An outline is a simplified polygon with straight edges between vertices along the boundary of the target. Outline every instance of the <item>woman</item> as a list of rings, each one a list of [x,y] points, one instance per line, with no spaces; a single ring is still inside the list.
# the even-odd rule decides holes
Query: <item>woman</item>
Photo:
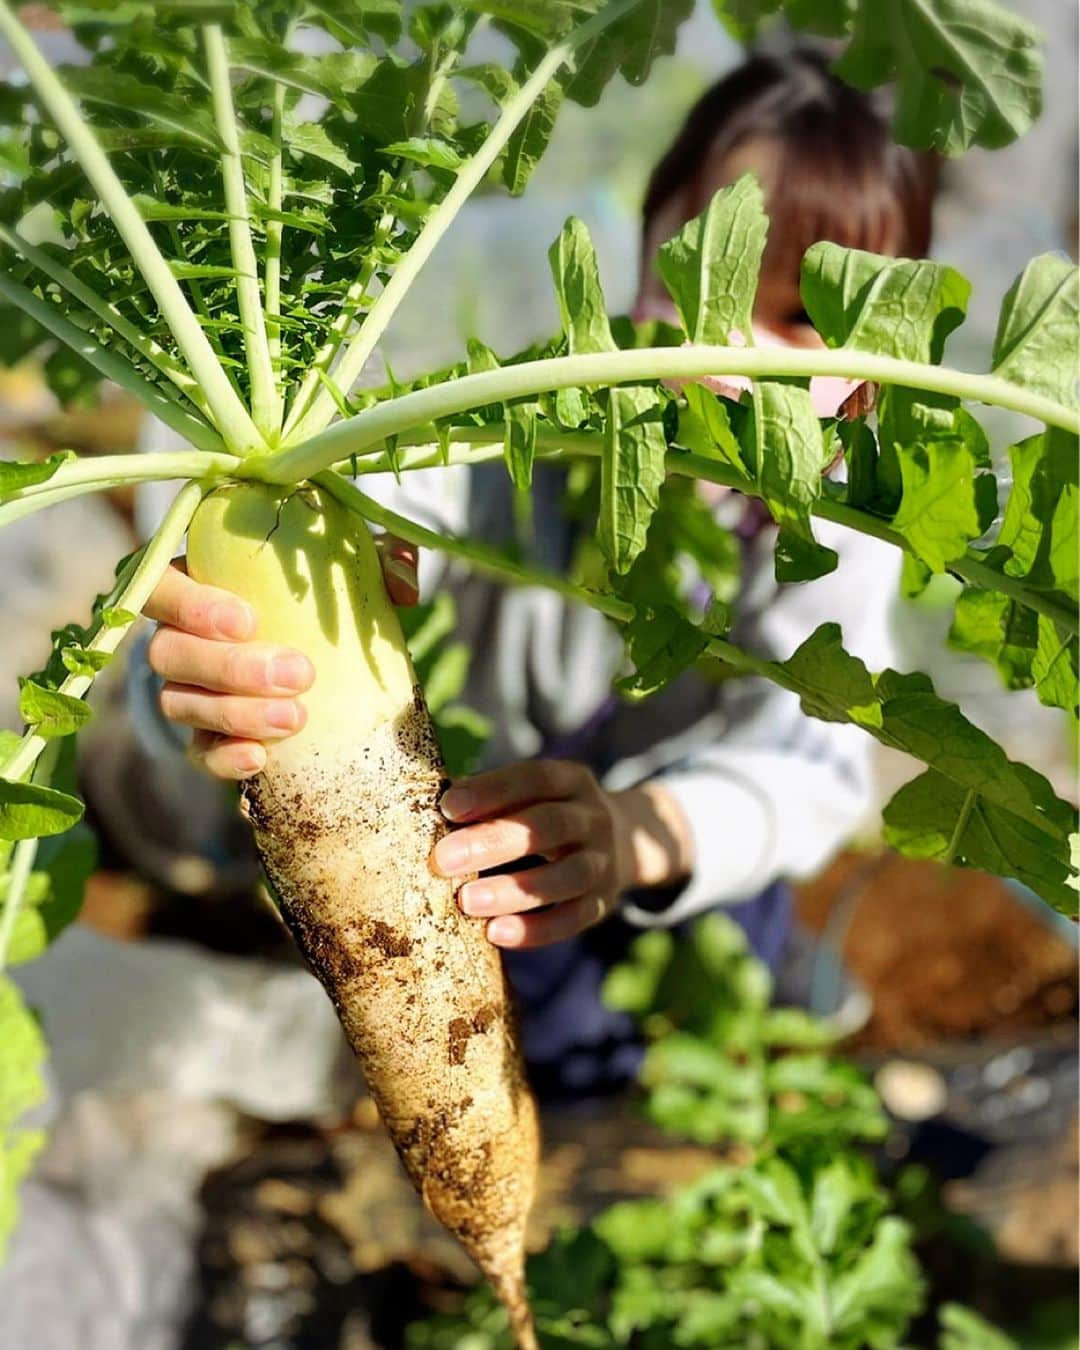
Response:
[[[718,686],[688,672],[640,709],[623,706],[609,694],[623,647],[605,619],[545,591],[509,591],[425,557],[426,581],[454,592],[461,636],[475,652],[465,700],[493,719],[486,771],[448,789],[441,808],[456,827],[437,845],[432,864],[448,877],[484,873],[458,892],[463,911],[486,922],[488,938],[503,949],[523,1006],[525,1047],[540,1091],[576,1095],[619,1085],[633,1071],[639,1052],[629,1020],[604,1009],[597,995],[605,970],[642,926],[674,926],[719,905],[744,925],[758,953],[775,966],[789,934],[790,898],[784,879],[814,871],[849,836],[865,809],[869,784],[867,744],[858,730],[806,719],[792,694],[754,682]],[[704,96],[653,176],[645,204],[643,271],[637,317],[675,317],[650,263],[659,245],[702,209],[716,190],[750,170],[762,181],[771,228],[753,321],[758,343],[817,344],[799,298],[799,264],[806,247],[822,238],[879,252],[923,256],[928,250],[934,166],[926,158],[894,145],[875,102],[832,78],[817,55],[797,53],[786,58],[753,57]],[[160,626],[150,645],[150,665],[165,682],[159,704],[167,719],[195,729],[194,751],[211,774],[235,780],[259,772],[267,744],[303,726],[303,696],[317,676],[304,654],[271,648],[257,640],[258,615],[236,598],[196,583],[174,568],[145,609]],[[819,524],[819,537],[841,555],[839,571],[806,587],[779,587],[772,576],[772,528],[754,505],[731,493],[716,508],[741,538],[744,568],[736,640],[783,657],[825,618],[841,619],[848,647],[877,669],[888,661],[884,612],[898,563],[887,546]],[[496,543],[511,540],[512,494],[503,465],[491,464],[456,473],[411,474],[379,493],[403,513]],[[563,508],[564,475],[538,464],[535,481],[535,560],[556,571],[570,564],[576,533]],[[419,591],[414,553],[399,541],[384,541],[385,578],[397,604],[414,603]],[[820,413],[837,414],[851,387],[823,380],[811,388]]]

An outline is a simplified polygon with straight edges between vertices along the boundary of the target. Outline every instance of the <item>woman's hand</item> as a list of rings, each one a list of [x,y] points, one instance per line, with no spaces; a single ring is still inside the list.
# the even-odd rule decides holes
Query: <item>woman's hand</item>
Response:
[[[440,806],[446,818],[458,827],[436,844],[432,862],[438,872],[450,878],[507,867],[532,856],[546,860],[525,870],[480,877],[461,886],[458,899],[464,913],[489,919],[486,933],[493,944],[507,948],[534,948],[570,938],[610,915],[625,891],[640,886],[661,886],[686,877],[691,869],[689,826],[673,798],[657,782],[616,794],[605,791],[588,768],[568,760],[529,761],[462,780],[447,791]]]
[[[299,652],[257,640],[258,616],[248,603],[229,592],[193,581],[180,563],[170,567],[142,612],[160,625],[149,645],[149,661],[153,670],[166,681],[160,696],[161,711],[170,720],[196,729],[191,754],[218,778],[240,780],[260,772],[266,763],[265,743],[290,736],[303,727],[307,715],[299,697],[310,688],[317,676],[308,658]],[[396,605],[413,605],[418,600],[416,549],[390,535],[377,539],[388,593]]]

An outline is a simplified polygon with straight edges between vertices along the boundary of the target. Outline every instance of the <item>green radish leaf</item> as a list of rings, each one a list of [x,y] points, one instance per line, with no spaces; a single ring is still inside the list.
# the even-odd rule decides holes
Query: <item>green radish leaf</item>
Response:
[[[229,217],[227,212],[199,206],[193,204],[187,205],[162,201],[142,193],[132,195],[132,201],[145,221],[179,221],[183,220],[218,221],[227,221]]]
[[[527,491],[531,485],[536,448],[538,408],[535,402],[506,405],[505,417],[505,455],[511,481],[519,491]]]
[[[1031,674],[1040,701],[1046,705],[1064,709],[1075,717],[1080,716],[1080,643],[1076,634],[1066,632],[1045,615],[1039,613],[1037,621],[1037,639],[1035,652],[1031,662]]]
[[[606,399],[598,536],[601,549],[616,573],[625,574],[645,545],[647,533],[666,474],[665,461],[667,445],[662,401],[654,389],[622,386],[611,390]],[[549,253],[562,318],[571,353],[616,350],[606,312],[594,247],[584,222],[570,218]]]
[[[646,608],[638,611],[625,630],[628,654],[635,667],[635,674],[618,679],[615,687],[631,701],[640,701],[657,691],[693,664],[704,652],[709,635],[673,609],[666,607],[660,609]]]
[[[91,678],[107,666],[112,659],[112,653],[78,646],[70,646],[62,649],[60,655],[64,668],[73,675]]]
[[[125,627],[135,622],[138,616],[130,611],[119,607],[111,606],[105,606],[100,611],[102,621],[105,627],[110,628]]]
[[[624,16],[613,23],[591,43],[578,51],[574,72],[567,85],[568,96],[585,107],[594,106],[606,86],[616,73],[621,73],[630,85],[642,84],[648,76],[655,58],[674,53],[679,28],[694,10],[694,0],[640,0]]]
[[[434,137],[414,137],[407,140],[394,142],[381,148],[383,153],[392,156],[398,156],[424,167],[454,171],[462,165],[462,158],[456,149],[449,143]]]
[[[0,840],[14,840],[43,837],[62,833],[78,823],[84,812],[83,804],[71,795],[33,783],[12,782],[0,778]]]
[[[992,148],[1007,145],[1025,132],[1041,111],[1041,64],[1037,28],[991,0],[894,0],[885,23],[877,0],[858,0],[851,42],[834,68],[841,78],[864,90],[895,78],[897,95],[893,134],[900,143],[937,149],[947,155],[958,155],[974,144]]]
[[[693,452],[728,463],[741,473],[747,473],[741,446],[733,430],[730,416],[724,403],[714,392],[699,384],[690,382],[682,391],[686,406],[679,406],[677,438],[678,443]]]
[[[44,1141],[44,1131],[28,1128],[22,1123],[26,1114],[46,1100],[46,1086],[42,1071],[46,1055],[44,1039],[37,1019],[26,1005],[16,984],[0,974],[0,1043],[5,1048],[0,1060],[0,1260],[17,1220],[17,1189]]]
[[[919,362],[940,362],[947,336],[964,320],[971,284],[954,269],[939,263],[890,258],[826,242],[811,245],[802,263],[801,296],[815,328],[831,348],[847,347]]]
[[[827,457],[821,430],[808,390],[772,382],[756,382],[754,388],[754,452],[757,481],[764,500],[781,530],[775,565],[777,581],[788,582],[807,580],[833,571],[838,563],[835,552],[817,544],[811,526],[811,507],[820,495],[822,477]]]
[[[26,680],[21,683],[19,706],[20,717],[39,735],[48,738],[73,734],[91,718],[91,710],[84,701],[41,686],[30,680]]]
[[[564,96],[562,86],[556,81],[551,81],[534,102],[509,139],[502,160],[502,182],[513,196],[523,193],[536,166],[548,147]]]
[[[64,80],[69,89],[85,102],[97,103],[137,116],[141,121],[162,126],[171,134],[193,142],[216,154],[222,151],[223,147],[211,114],[188,99],[141,81],[130,73],[96,65],[64,67]]]
[[[459,67],[456,77],[476,85],[487,93],[494,103],[501,107],[517,92],[519,85],[512,73],[503,67],[491,62]]]
[[[25,488],[47,482],[63,464],[74,459],[74,453],[69,451],[52,454],[46,460],[22,462],[0,459],[0,502]]]
[[[686,224],[659,252],[657,268],[677,307],[687,336],[695,343],[723,345],[752,344],[752,314],[768,224],[764,210],[762,190],[753,175],[745,174],[734,184],[717,192],[704,212]]]
[[[1038,843],[1042,881],[1038,892],[1055,905],[1075,902],[1075,893],[1063,894],[1064,879],[1068,872],[1068,837],[1075,829],[1075,811],[1055,795],[1048,781],[1029,767],[1008,760],[1000,746],[967,719],[955,705],[938,698],[925,675],[902,675],[890,670],[872,676],[860,660],[843,651],[839,627],[825,623],[778,669],[799,693],[804,711],[823,720],[856,723],[887,746],[907,752],[931,767],[922,788],[899,792],[888,817],[890,842],[901,851],[922,857],[945,857],[954,828],[970,791],[979,812],[971,811],[972,830],[978,831],[987,819],[1003,843],[994,851],[983,841],[956,854],[956,861],[1010,876],[1031,872],[1027,854]]]
[[[936,574],[944,571],[948,563],[962,556],[971,540],[977,538],[983,531],[977,500],[977,467],[968,446],[956,441],[931,441],[898,448],[903,489],[901,503],[892,527],[907,539],[918,557]]]
[[[840,1336],[866,1324],[871,1318],[898,1314],[905,1321],[921,1308],[923,1301],[923,1284],[915,1258],[911,1250],[912,1234],[908,1225],[891,1214],[880,1221],[867,1248],[859,1254],[853,1265],[836,1276],[831,1285],[831,1326],[835,1335]]]
[[[1078,408],[1076,335],[1080,320],[1080,272],[1074,264],[1056,255],[1043,255],[1030,262],[1004,297],[993,352],[993,373],[1072,408]]]
[[[290,50],[278,42],[255,37],[234,38],[229,43],[230,66],[271,80],[288,88],[333,100],[358,89],[371,77],[377,60],[372,54],[362,51],[333,52],[324,56],[313,56]]]
[[[374,36],[390,43],[396,42],[401,34],[403,11],[401,0],[309,0],[310,9],[324,18],[331,34],[344,44],[355,43],[366,45]]]
[[[350,177],[356,172],[357,166],[342,147],[333,141],[324,126],[319,123],[308,122],[296,123],[290,122],[285,130],[284,137],[290,153],[297,157],[314,158],[335,168]]]
[[[666,476],[666,440],[662,404],[654,391],[646,388],[620,387],[610,390],[605,421],[598,537],[603,552],[616,572],[624,575],[645,547],[648,529],[659,500],[659,493]]]
[[[1038,614],[996,592],[966,586],[957,602],[948,638],[949,645],[955,649],[979,655],[995,664],[1006,687],[1014,689],[1029,687],[1034,683],[1032,667],[1038,640]]]
[[[1078,592],[1078,465],[1080,445],[1076,436],[1053,427],[1010,448],[1009,455],[1012,468],[1012,486],[995,543],[995,558],[1000,550],[1009,551],[1001,566],[1006,574],[1025,578],[1029,584],[1059,592],[1075,602]]]
[[[569,218],[549,252],[549,260],[554,280],[563,325],[572,355],[588,352],[613,351],[617,349],[612,337],[601,287],[595,250],[586,225],[579,218]]]

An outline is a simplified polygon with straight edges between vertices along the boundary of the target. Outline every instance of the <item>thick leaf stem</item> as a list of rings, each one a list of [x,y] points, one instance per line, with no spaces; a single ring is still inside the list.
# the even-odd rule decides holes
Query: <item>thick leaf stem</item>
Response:
[[[504,433],[502,428],[453,428],[449,433],[450,447],[446,457],[440,445],[430,442],[410,445],[406,436],[397,448],[393,467],[385,455],[341,461],[335,466],[340,473],[403,472],[449,464],[479,464],[504,457]],[[1063,630],[1074,634],[1080,631],[1078,614],[1047,595],[1029,588],[1020,580],[991,567],[971,549],[961,557],[948,562],[948,571],[973,585],[1005,594],[1018,603],[1049,618]],[[753,496],[761,496],[758,485],[730,465],[696,454],[674,449],[666,456],[667,473],[703,480]],[[910,542],[878,517],[825,495],[815,501],[810,510],[816,516],[880,540],[911,554]],[[565,460],[580,457],[600,457],[603,438],[593,433],[540,430],[537,435],[536,457],[547,460]]]
[[[281,310],[281,260],[284,223],[270,215],[266,221],[265,250],[265,282],[264,287],[267,340],[276,383],[280,369],[281,348],[279,319]],[[269,169],[267,202],[271,212],[281,213],[283,204],[283,171],[282,126],[285,98],[285,86],[276,82],[273,90],[271,134],[274,150]]]
[[[87,650],[112,655],[117,650],[172,561],[204,492],[202,485],[191,483],[184,486],[176,496],[159,528],[144,548],[128,560],[114,588],[111,604],[116,608],[128,611],[136,617],[129,623],[110,627],[101,620],[86,644]],[[12,781],[22,780],[35,764],[49,742],[32,730],[28,730],[0,768],[0,777]],[[84,697],[93,683],[93,676],[71,674],[60,684],[60,692],[74,698]]]
[[[362,453],[385,439],[475,408],[575,386],[602,386],[667,379],[695,379],[711,376],[742,375],[754,378],[837,376],[915,388],[1006,408],[1069,431],[1080,432],[1080,412],[991,375],[981,375],[849,349],[831,350],[689,346],[588,353],[542,359],[473,374],[388,399],[324,430],[311,439],[250,461],[250,475],[281,484],[303,481],[349,455]]]
[[[451,188],[431,215],[366,316],[359,331],[347,347],[333,373],[335,384],[347,396],[417,276],[466,202],[481,183],[542,90],[581,46],[593,40],[598,34],[637,5],[641,0],[614,0],[544,56],[526,82],[506,104],[480,149],[462,166]],[[336,413],[336,404],[331,394],[324,388],[294,431],[298,440],[316,434],[328,425]],[[319,467],[326,467],[336,455]]]
[[[240,148],[238,126],[231,93],[227,44],[219,25],[209,25],[203,30],[216,124],[223,146],[221,161],[226,209],[229,216],[229,234],[233,265],[237,273],[237,295],[249,374],[254,421],[265,441],[275,444],[281,431],[281,406],[267,333],[259,282],[259,271],[248,217],[247,194]]]
[[[230,475],[242,462],[236,457],[224,454],[207,455],[200,452],[182,451],[144,455],[124,454],[76,460],[63,465],[45,482],[26,487],[0,501],[0,528],[37,511],[67,500],[96,492],[154,481],[189,480],[209,484]]]
[[[141,272],[208,403],[224,440],[235,449],[247,450],[259,445],[261,439],[251,419],[229,382],[213,350],[151,234],[80,109],[5,0],[0,0],[0,33],[9,43],[30,81],[129,248],[133,261]]]
[[[476,571],[514,585],[543,587],[587,606],[620,623],[627,623],[634,617],[635,606],[616,596],[587,589],[544,569],[511,560],[497,550],[474,541],[441,534],[400,515],[363,493],[350,482],[331,470],[316,476],[315,481],[344,506],[368,521],[421,548],[435,549],[461,561]],[[723,639],[714,638],[709,641],[705,651],[739,673],[760,675],[798,693],[798,685],[786,677],[780,665],[748,652]]]

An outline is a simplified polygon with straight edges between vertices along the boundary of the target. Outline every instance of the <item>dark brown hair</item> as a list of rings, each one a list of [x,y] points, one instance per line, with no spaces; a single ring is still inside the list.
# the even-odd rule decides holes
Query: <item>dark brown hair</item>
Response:
[[[676,212],[680,220],[664,220],[673,230],[702,211],[715,191],[738,175],[731,171],[739,150],[750,143],[768,145],[776,158],[766,189],[770,229],[766,265],[797,275],[804,251],[818,239],[899,256],[924,257],[928,251],[938,167],[936,157],[895,144],[881,99],[853,89],[829,72],[825,56],[811,50],[798,50],[786,56],[755,55],[710,89],[694,106],[676,140],[652,173],[644,204],[645,271],[661,238],[652,238],[659,218]]]

